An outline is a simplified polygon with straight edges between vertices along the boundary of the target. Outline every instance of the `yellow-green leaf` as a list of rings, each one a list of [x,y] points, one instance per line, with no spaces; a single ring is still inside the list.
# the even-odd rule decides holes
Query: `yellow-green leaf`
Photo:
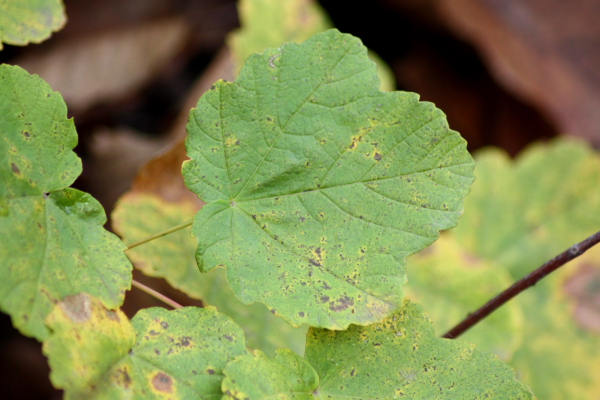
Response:
[[[49,37],[53,31],[54,32],[62,28],[66,21],[64,6],[61,0],[9,0],[0,2],[0,51],[3,43],[14,45],[25,45],[29,43],[39,43]]]
[[[332,27],[324,12],[315,1],[309,0],[241,0],[238,4],[238,11],[242,27],[229,36],[228,41],[232,50],[238,71],[251,54],[263,52],[266,48],[278,46],[285,42],[301,42],[316,34]]]
[[[51,379],[55,386],[65,390],[65,399],[166,399],[207,399],[216,400],[221,398],[222,371],[226,364],[237,356],[246,354],[243,331],[229,319],[211,308],[202,308],[191,307],[173,311],[156,308],[140,311],[130,322],[122,312],[105,309],[98,300],[85,294],[67,297],[48,317],[47,324],[54,332],[44,344],[44,351],[52,368]]]
[[[564,250],[600,229],[600,156],[584,143],[560,137],[548,143],[538,143],[529,148],[512,161],[501,150],[489,149],[477,153],[476,182],[465,202],[465,214],[459,226],[448,233],[460,243],[462,252],[509,271],[514,280],[521,278]],[[525,321],[521,335],[523,340],[510,359],[520,379],[530,386],[541,399],[556,400],[581,400],[593,398],[600,392],[599,368],[600,352],[600,314],[596,307],[600,284],[599,261],[598,250],[593,249],[582,257],[563,267],[511,301],[521,307]],[[486,333],[482,323],[472,328],[469,338],[482,347],[491,349],[503,342]],[[458,302],[464,295],[458,291],[454,293],[447,292],[449,302]],[[480,282],[472,282],[473,287],[484,285],[483,277]],[[469,266],[465,264],[462,272],[469,273]]]
[[[511,285],[512,281],[510,275],[505,269],[462,250],[452,235],[443,234],[432,246],[410,257],[407,261],[409,280],[406,290],[407,295],[413,300],[423,305],[432,319],[438,336],[442,335],[472,312]],[[520,304],[516,302],[509,302],[477,325],[475,329],[471,329],[458,339],[477,344],[480,349],[494,353],[505,361],[509,361],[515,351],[522,343],[523,337],[524,319]]]
[[[388,400],[401,398],[418,399],[534,399],[531,391],[524,385],[515,380],[512,369],[492,355],[476,349],[474,345],[436,337],[430,322],[419,306],[407,301],[404,307],[396,314],[380,323],[365,327],[353,326],[345,331],[333,331],[311,328],[307,340],[305,360],[289,352],[280,352],[274,361],[261,354],[241,356],[223,370],[226,377],[223,382],[224,399],[260,400],[265,399],[333,399]]]

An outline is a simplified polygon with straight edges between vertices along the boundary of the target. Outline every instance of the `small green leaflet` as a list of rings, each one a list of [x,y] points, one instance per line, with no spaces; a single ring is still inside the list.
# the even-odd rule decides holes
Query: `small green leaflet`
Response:
[[[227,284],[224,269],[216,268],[205,274],[199,271],[194,257],[197,242],[190,235],[190,227],[131,249],[127,253],[134,265],[148,276],[163,277],[174,287],[182,291],[191,297],[201,299],[205,305],[215,306],[220,312],[230,317],[243,328],[248,346],[253,349],[259,349],[270,355],[274,355],[277,348],[282,347],[288,348],[303,355],[307,327],[293,328],[280,318],[275,317],[260,303],[246,305],[237,300]],[[196,207],[185,201],[175,203],[167,201],[150,194],[134,192],[121,197],[112,214],[113,227],[120,233],[125,243],[133,243],[156,233],[190,220],[196,212]]]
[[[140,311],[130,322],[122,312],[105,309],[99,301],[85,294],[68,297],[54,309],[46,322],[53,332],[43,348],[52,369],[51,380],[56,387],[65,389],[65,400],[90,398],[97,399],[193,399],[216,400],[221,398],[222,370],[228,361],[247,353],[243,331],[228,318],[212,309],[191,307],[173,311],[155,308]]]
[[[198,239],[197,262],[204,273],[216,267],[226,267],[228,282],[242,303],[262,302],[274,313],[297,327],[301,324],[342,330],[352,323],[364,325],[377,322],[394,312],[402,303],[405,280],[404,259],[435,241],[440,231],[454,226],[462,212],[463,200],[473,180],[473,162],[460,135],[448,129],[444,114],[430,103],[419,102],[416,94],[402,92],[380,93],[375,64],[367,57],[367,50],[357,38],[331,30],[314,36],[302,44],[288,44],[250,57],[234,83],[218,82],[191,111],[186,146],[191,160],[182,167],[186,185],[207,203],[196,215],[191,233]]]
[[[0,65],[0,153],[5,157],[0,160],[0,223],[0,309],[11,315],[14,325],[24,334],[42,340],[50,333],[43,322],[55,303],[67,296],[84,291],[98,297],[109,309],[122,305],[125,291],[131,286],[131,265],[123,253],[124,246],[117,237],[102,228],[107,219],[101,205],[89,195],[68,187],[81,172],[81,162],[72,150],[78,142],[73,120],[66,120],[67,109],[62,98],[37,76],[32,76],[19,67]]]
[[[239,399],[252,400],[275,399],[286,400],[337,399],[384,400],[401,398],[414,399],[534,399],[533,395],[527,387],[515,380],[513,371],[494,356],[478,350],[472,344],[435,337],[432,326],[421,307],[407,301],[400,312],[378,324],[366,327],[352,326],[346,331],[335,331],[313,328],[308,333],[305,360],[287,350],[280,351],[275,359],[269,359],[259,352],[254,355],[243,356],[228,364],[224,371],[225,377],[222,386],[225,395],[222,399]]]
[[[64,6],[61,0],[10,0],[0,2],[0,50],[2,50],[2,42],[13,45],[25,45],[31,42],[38,43],[46,39],[54,32],[62,28],[66,21],[66,17],[64,11]]]

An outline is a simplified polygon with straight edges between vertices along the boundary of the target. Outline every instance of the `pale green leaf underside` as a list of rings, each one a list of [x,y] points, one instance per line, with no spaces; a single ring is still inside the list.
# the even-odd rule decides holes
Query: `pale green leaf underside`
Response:
[[[261,302],[295,326],[302,324],[343,330],[349,323],[370,324],[390,315],[403,301],[404,258],[430,245],[441,231],[455,225],[462,211],[462,201],[472,181],[473,162],[460,135],[448,129],[444,114],[429,103],[419,103],[416,94],[402,92],[380,93],[374,63],[368,59],[366,49],[357,38],[332,30],[312,37],[301,45],[290,44],[250,57],[235,83],[218,82],[200,101],[189,117],[187,147],[191,161],[184,164],[183,171],[187,186],[208,203],[195,217],[192,233],[198,240],[197,260],[203,272],[218,266],[227,267],[228,283],[243,303]]]
[[[378,324],[365,327],[353,326],[346,331],[333,331],[311,328],[307,340],[306,357],[302,359],[291,352],[281,351],[275,359],[270,359],[259,353],[255,356],[249,355],[241,357],[227,366],[223,383],[224,399],[245,399],[249,400],[278,399],[339,399],[383,400],[400,398],[415,399],[533,399],[532,395],[528,388],[515,380],[513,370],[492,355],[478,350],[472,345],[462,342],[437,338],[428,319],[423,312],[420,306],[407,302],[400,312]]]
[[[78,140],[72,120],[66,120],[66,107],[62,98],[37,76],[32,76],[18,67],[2,65],[0,69],[0,179],[0,267],[0,309],[11,315],[15,326],[24,334],[43,340],[49,333],[43,322],[55,303],[66,296],[85,291],[99,297],[107,307],[118,307],[122,303],[125,290],[131,286],[131,265],[123,253],[124,245],[113,235],[102,228],[107,219],[100,204],[89,195],[66,187],[72,183],[81,171],[81,162],[72,151]]]
[[[271,356],[275,356],[275,350],[282,347],[291,349],[300,354],[304,352],[306,332],[306,327],[294,328],[280,318],[276,317],[260,303],[246,305],[237,300],[227,284],[224,270],[219,268],[206,273],[201,273],[196,264],[194,255],[197,244],[190,234],[190,228],[186,228],[132,249],[126,252],[136,267],[149,276],[163,277],[174,287],[194,298],[202,299],[204,305],[211,305],[231,318],[244,329],[247,344],[250,348],[261,350]],[[156,233],[190,220],[196,212],[195,208],[187,203],[172,203],[148,194],[140,194],[134,192],[120,199],[112,215],[113,226],[119,233],[125,243],[133,243]]]
[[[66,21],[63,4],[61,0],[6,0],[0,2],[0,49],[2,49],[2,43],[14,45],[25,45],[31,42],[35,43],[39,43],[49,37],[51,33],[60,29]]]
[[[226,363],[241,355],[246,354],[243,331],[229,319],[212,308],[184,308],[173,312],[158,308],[142,310],[130,322],[121,311],[106,310],[99,301],[87,295],[83,294],[66,298],[49,316],[47,322],[53,333],[44,344],[44,352],[47,356],[52,369],[51,378],[54,385],[65,390],[65,399],[205,399],[216,400],[221,398],[222,371]]]

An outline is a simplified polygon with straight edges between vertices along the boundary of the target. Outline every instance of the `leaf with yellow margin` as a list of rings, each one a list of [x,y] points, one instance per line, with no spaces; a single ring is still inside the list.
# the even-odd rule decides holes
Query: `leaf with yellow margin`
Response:
[[[559,138],[546,143],[538,143],[529,147],[513,161],[503,151],[496,149],[485,149],[476,154],[476,181],[469,196],[465,200],[465,214],[459,226],[448,233],[460,244],[462,252],[508,271],[515,280],[521,278],[561,252],[584,239],[600,229],[600,157],[589,145],[571,138]],[[523,340],[508,362],[515,368],[518,377],[528,384],[541,399],[554,400],[583,400],[595,398],[600,391],[600,314],[598,308],[600,293],[600,257],[597,249],[592,249],[583,256],[553,273],[511,301],[521,308],[525,322],[522,334]],[[482,340],[486,337],[481,326],[474,326],[471,332]],[[448,302],[456,302],[464,295],[458,291],[453,294],[448,292]],[[491,341],[481,346],[492,348],[503,341]]]
[[[127,398],[142,399],[207,399],[216,400],[221,398],[222,370],[229,361],[246,353],[243,331],[228,318],[212,309],[191,307],[170,311],[160,308],[141,310],[130,322],[122,312],[105,309],[97,299],[85,294],[68,297],[56,306],[46,321],[53,333],[45,343],[43,348],[52,370],[51,379],[55,386],[65,390],[65,399],[122,399]]]
[[[441,336],[469,314],[511,285],[512,281],[510,275],[505,269],[462,250],[452,235],[443,234],[433,245],[407,259],[407,272],[410,278],[406,288],[407,297],[423,305],[432,319],[437,335]],[[517,348],[522,345],[524,324],[523,313],[519,302],[509,302],[468,331],[458,339],[476,344],[480,349],[496,354],[504,361],[509,361]]]
[[[2,50],[2,42],[13,45],[25,45],[29,43],[39,43],[49,37],[53,31],[54,32],[62,28],[66,21],[63,2],[60,0],[9,0],[0,2],[0,50]]]

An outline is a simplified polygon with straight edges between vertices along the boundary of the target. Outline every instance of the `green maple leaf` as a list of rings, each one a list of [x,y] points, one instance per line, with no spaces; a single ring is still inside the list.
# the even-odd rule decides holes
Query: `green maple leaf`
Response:
[[[37,76],[32,76],[19,67],[1,65],[0,70],[0,153],[3,157],[0,161],[0,225],[0,309],[12,316],[13,323],[23,334],[44,340],[49,332],[43,322],[55,303],[66,296],[85,291],[97,296],[108,307],[116,308],[122,304],[125,291],[131,284],[131,265],[123,253],[124,246],[120,240],[101,227],[107,220],[101,205],[89,195],[68,187],[81,172],[81,162],[72,150],[78,142],[73,120],[66,120],[66,107],[62,98]]]
[[[52,33],[62,28],[66,21],[66,17],[64,11],[64,6],[61,0],[17,0],[13,1],[4,1],[0,2],[0,51],[2,48],[2,42],[13,45],[25,45],[31,42],[38,43],[48,38]]]
[[[173,311],[155,308],[140,311],[130,322],[122,312],[107,310],[97,299],[85,294],[68,297],[59,304],[48,317],[47,322],[53,333],[45,343],[43,348],[52,369],[51,379],[55,387],[65,389],[65,399],[80,399],[84,398],[105,399],[133,398],[138,399],[220,399],[222,395],[220,387],[223,377],[222,370],[228,361],[246,353],[243,331],[229,319],[211,308],[199,308],[191,307]]]
[[[247,304],[259,301],[294,326],[304,324],[342,330],[351,323],[364,325],[377,322],[394,312],[402,303],[405,280],[404,258],[424,248],[436,240],[440,231],[454,226],[462,212],[462,201],[473,179],[473,163],[459,134],[448,129],[444,114],[429,103],[419,102],[417,95],[404,92],[380,93],[375,64],[368,58],[366,49],[357,39],[333,30],[316,35],[302,44],[288,44],[250,57],[235,83],[218,82],[200,101],[189,117],[187,147],[191,161],[184,164],[183,173],[188,187],[207,203],[195,217],[192,233],[198,240],[197,260],[202,272],[225,266],[229,283],[238,298]]]
[[[417,399],[532,399],[533,395],[529,389],[514,379],[514,372],[505,364],[492,355],[478,350],[471,344],[435,337],[431,324],[419,306],[408,302],[399,313],[381,322],[367,327],[353,326],[346,331],[331,331],[313,328],[309,331],[305,360],[287,350],[280,351],[275,359],[271,359],[258,352],[254,355],[240,356],[224,369],[225,378],[222,385],[225,399],[286,399],[375,399],[382,400],[402,398]]]

